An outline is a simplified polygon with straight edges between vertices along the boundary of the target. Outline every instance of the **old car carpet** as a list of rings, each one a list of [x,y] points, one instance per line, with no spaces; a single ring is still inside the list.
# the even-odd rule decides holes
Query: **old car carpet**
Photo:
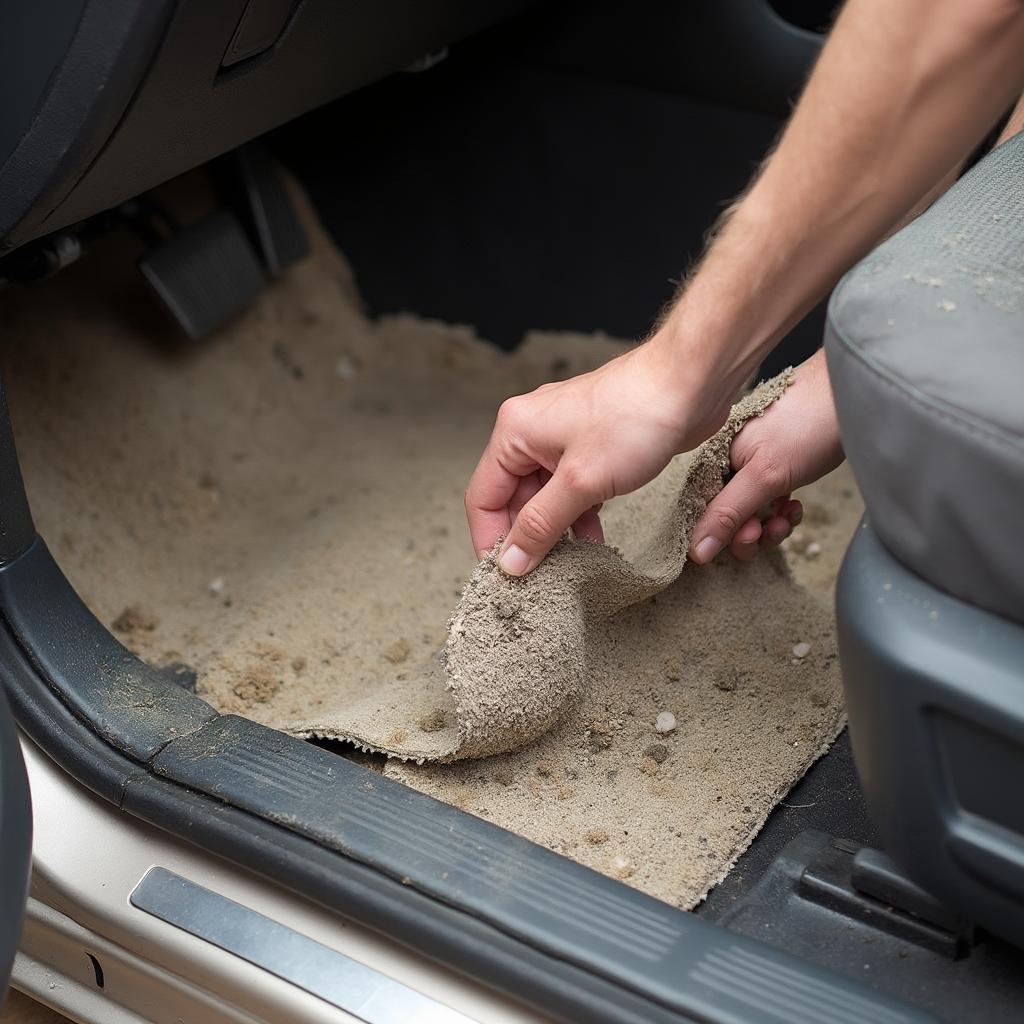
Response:
[[[539,571],[523,581],[506,580],[488,562],[474,569],[461,515],[462,489],[503,397],[597,365],[624,348],[608,338],[536,333],[513,355],[496,352],[465,329],[398,316],[372,322],[361,309],[350,272],[306,211],[315,254],[270,288],[251,310],[202,346],[179,346],[146,305],[124,239],[113,238],[42,290],[8,290],[2,310],[5,373],[26,480],[39,528],[84,599],[130,648],[183,678],[196,673],[198,691],[215,706],[303,736],[348,737],[413,761],[389,760],[385,772],[680,905],[692,906],[749,842],[775,803],[833,739],[842,714],[832,623],[823,603],[794,582],[781,556],[681,569],[693,517],[720,482],[729,434],[775,392],[775,384],[743,404],[725,431],[694,456],[679,457],[655,483],[605,509],[609,547],[565,540]],[[659,733],[654,724],[661,711],[674,715],[675,727]]]
[[[687,461],[678,492],[667,500],[653,489],[643,493],[633,514],[647,534],[643,548],[628,560],[615,547],[567,537],[559,542],[537,570],[523,579],[511,579],[497,569],[493,555],[479,563],[450,619],[447,640],[439,658],[449,696],[428,720],[439,728],[408,732],[396,743],[394,730],[408,724],[406,700],[399,698],[390,715],[357,722],[344,713],[338,720],[314,720],[303,726],[280,723],[300,734],[351,740],[363,747],[407,759],[442,762],[506,753],[534,741],[561,718],[572,699],[586,696],[589,652],[593,635],[611,635],[613,645],[617,614],[665,589],[682,573],[691,531],[708,500],[721,489],[731,440],[749,417],[758,415],[786,388],[788,373],[765,383],[735,406],[726,424]],[[413,678],[404,688],[421,687],[421,681]]]

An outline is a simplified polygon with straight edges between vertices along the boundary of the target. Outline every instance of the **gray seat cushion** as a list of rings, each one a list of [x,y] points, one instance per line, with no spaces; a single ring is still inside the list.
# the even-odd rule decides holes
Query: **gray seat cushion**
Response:
[[[844,278],[831,298],[826,334],[828,364],[846,450],[878,534],[893,554],[927,580],[957,596],[1018,621],[1024,621],[1024,137],[1016,137],[986,156],[926,213],[877,248]]]

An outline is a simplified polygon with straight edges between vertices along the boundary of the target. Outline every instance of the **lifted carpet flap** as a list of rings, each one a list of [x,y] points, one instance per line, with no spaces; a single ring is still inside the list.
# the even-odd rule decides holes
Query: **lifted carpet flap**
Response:
[[[386,743],[406,721],[349,722],[342,716],[332,728],[318,727],[317,736],[349,740],[363,747],[405,759],[444,762],[511,752],[537,739],[559,720],[572,700],[586,694],[588,648],[596,632],[614,633],[616,614],[659,593],[675,581],[683,570],[692,531],[708,502],[722,489],[732,439],[750,418],[760,415],[787,387],[793,373],[789,369],[741,400],[732,410],[727,423],[689,458],[676,496],[648,490],[633,514],[646,520],[652,531],[643,549],[629,561],[615,547],[567,537],[558,543],[540,566],[526,578],[512,579],[497,569],[493,555],[479,563],[451,617],[443,662],[454,713],[444,717],[453,724],[431,733],[416,731],[403,743]]]

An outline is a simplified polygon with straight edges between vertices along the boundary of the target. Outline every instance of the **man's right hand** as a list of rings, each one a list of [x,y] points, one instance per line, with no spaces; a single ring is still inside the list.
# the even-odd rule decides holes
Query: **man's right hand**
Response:
[[[696,446],[724,423],[737,386],[727,375],[700,373],[697,359],[684,357],[681,347],[666,337],[656,337],[596,370],[506,401],[499,411],[494,430],[466,491],[466,509],[475,550],[481,559],[505,536],[497,564],[509,575],[521,576],[533,570],[569,528],[577,535],[603,540],[599,514],[600,503],[640,487],[658,475],[673,456]]]

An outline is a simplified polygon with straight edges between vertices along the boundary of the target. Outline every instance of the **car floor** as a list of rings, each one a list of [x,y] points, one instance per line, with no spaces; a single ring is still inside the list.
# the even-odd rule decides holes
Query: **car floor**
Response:
[[[724,200],[738,191],[779,128],[776,118],[501,61],[488,69],[474,69],[475,89],[463,90],[463,69],[455,65],[427,76],[398,78],[281,129],[271,143],[308,188],[327,227],[354,262],[360,290],[373,313],[411,310],[425,316],[475,324],[481,334],[511,348],[533,327],[602,330],[625,338],[643,335],[655,311],[668,300]],[[760,836],[700,911],[713,915],[717,906],[744,891],[790,834],[810,822],[840,824],[850,834],[857,788],[851,760],[842,739],[809,778],[830,778],[812,807],[779,806]],[[3,1024],[60,1021],[64,1017],[12,990],[0,1014]],[[777,366],[812,348],[818,327],[813,320],[789,341],[793,355],[775,360]],[[381,103],[389,106],[390,131],[382,134],[377,116]],[[375,154],[373,160],[350,160],[352,148]],[[331,126],[341,118],[346,125],[344,146]],[[681,132],[666,132],[666,124],[683,124]]]
[[[532,64],[507,53],[451,59],[425,75],[399,76],[313,113],[273,133],[269,144],[306,188],[324,225],[351,263],[362,297],[374,315],[406,311],[455,323],[471,323],[480,335],[511,349],[532,329],[600,330],[621,338],[642,337],[703,245],[706,234],[728,200],[740,192],[782,126],[779,117]],[[784,801],[727,878],[699,911],[711,915],[751,885],[787,840],[805,828],[817,828],[861,843],[874,841],[845,733],[799,787],[818,779],[815,799]],[[800,550],[823,541],[832,548],[816,564],[797,557],[798,576],[828,592],[845,538],[820,522],[805,527]],[[824,313],[819,307],[788,336],[762,367],[763,377],[804,358],[820,345]]]
[[[358,287],[372,314],[404,312],[475,326],[481,335],[512,349],[530,329],[602,330],[622,338],[643,336],[660,307],[668,301],[723,204],[740,191],[780,127],[777,118],[502,59],[471,67],[454,60],[425,75],[399,77],[325,108],[275,132],[270,145],[306,187],[324,224],[353,265]],[[776,809],[729,874],[696,910],[715,921],[747,895],[786,843],[806,829],[817,829],[860,844],[878,841],[866,809],[845,731]],[[820,585],[836,568],[841,540],[827,523],[806,528],[793,564]],[[818,309],[786,340],[763,368],[766,375],[811,353],[821,338],[822,312]],[[0,1011],[0,1024],[45,1024],[66,1019],[14,991]],[[805,558],[808,541],[825,542],[824,556]]]

